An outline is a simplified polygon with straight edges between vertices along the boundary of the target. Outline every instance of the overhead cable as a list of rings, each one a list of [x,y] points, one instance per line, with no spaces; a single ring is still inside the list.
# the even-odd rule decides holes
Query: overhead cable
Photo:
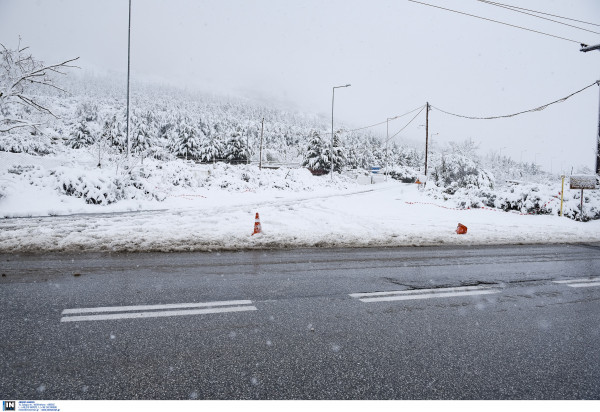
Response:
[[[496,5],[506,6],[515,9],[523,10],[539,14],[546,15],[562,19],[576,22],[591,25],[600,27],[600,24],[589,22],[584,21],[576,19],[566,17],[562,16],[534,10],[520,7],[496,2],[486,1],[486,2],[495,4]]]
[[[524,11],[522,11],[517,8],[512,6],[494,2],[486,0],[477,0],[478,1],[490,5],[506,9],[512,11],[524,14],[538,18],[574,28],[585,31],[597,34],[600,34],[600,32],[594,31],[570,24],[544,17],[531,13]]]
[[[430,107],[437,110],[441,112],[452,116],[474,120],[488,120],[512,117],[531,112],[535,112],[544,110],[549,106],[554,104],[563,102],[575,95],[582,92],[587,89],[597,84],[600,85],[600,81],[597,81],[565,97],[532,109],[526,110],[519,112],[507,115],[495,116],[483,117],[469,116],[452,113],[441,109],[431,105]]]
[[[508,26],[532,32],[567,41],[579,44],[584,44],[585,42],[578,41],[554,35],[536,30],[503,22],[471,14],[430,4],[414,0],[407,0],[410,2],[416,3],[456,13],[484,20],[489,21]]]
[[[381,122],[367,126],[355,129],[350,130],[346,130],[346,132],[353,132],[370,128],[387,123],[389,119],[390,120],[395,120],[410,114],[424,107],[424,105],[405,113],[404,114],[393,117]]]
[[[408,123],[392,136],[385,140],[385,142],[387,142],[392,139],[409,126],[418,116],[425,108],[425,104],[421,109]]]

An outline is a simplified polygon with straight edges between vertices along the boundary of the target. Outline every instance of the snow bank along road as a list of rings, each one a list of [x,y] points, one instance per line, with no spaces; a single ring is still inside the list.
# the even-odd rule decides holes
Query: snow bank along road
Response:
[[[209,253],[0,255],[0,324],[5,338],[0,342],[0,385],[4,399],[178,399],[333,398],[337,399],[496,398],[598,399],[600,395],[600,244],[540,246],[313,249]]]
[[[232,194],[185,198],[185,207],[180,203],[166,203],[167,210],[132,213],[80,215],[0,220],[0,252],[83,251],[194,251],[266,248],[429,245],[454,244],[461,245],[494,244],[600,242],[600,221],[582,223],[554,216],[530,216],[485,209],[455,210],[443,208],[443,202],[436,206],[430,199],[420,193],[415,185],[390,182],[352,191],[341,191],[334,195],[321,193],[305,194],[280,192]],[[256,212],[260,213],[263,235],[251,236]],[[459,222],[469,227],[466,235],[456,235],[455,230]]]

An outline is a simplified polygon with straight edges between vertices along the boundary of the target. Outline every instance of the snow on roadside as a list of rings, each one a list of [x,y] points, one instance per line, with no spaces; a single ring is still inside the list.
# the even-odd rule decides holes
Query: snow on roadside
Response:
[[[136,213],[0,220],[0,252],[79,251],[202,251],[256,248],[340,247],[350,246],[461,245],[487,244],[600,242],[600,221],[582,223],[554,216],[532,216],[481,209],[459,210],[445,209],[432,205],[406,202],[431,202],[414,185],[390,182],[364,187],[367,192],[330,195],[316,195],[276,198],[271,194],[254,194],[253,201],[235,205],[218,202],[184,209]],[[255,212],[260,212],[263,234],[251,236]],[[459,221],[468,227],[467,235],[457,235],[454,231]]]
[[[98,169],[92,156],[83,152],[42,157],[0,152],[0,252],[87,251],[185,251],[230,250],[252,248],[270,248],[433,245],[453,244],[464,245],[487,244],[597,242],[600,238],[600,220],[583,223],[551,214],[543,215],[522,215],[497,209],[451,209],[463,199],[478,201],[479,197],[466,194],[455,196],[454,202],[432,197],[429,191],[420,192],[416,185],[393,181],[360,185],[356,176],[313,176],[305,169],[258,170],[257,166],[198,165],[181,162],[156,162],[146,160],[144,165],[135,165],[135,174],[121,173],[115,167]],[[251,237],[255,215],[259,211],[264,233]],[[467,235],[457,235],[454,231],[459,222],[469,227]]]

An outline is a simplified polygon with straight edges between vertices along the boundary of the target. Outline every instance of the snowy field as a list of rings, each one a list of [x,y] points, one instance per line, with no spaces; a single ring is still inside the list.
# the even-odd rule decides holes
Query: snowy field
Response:
[[[81,251],[211,251],[253,248],[293,248],[302,247],[458,245],[592,242],[600,242],[600,221],[580,222],[554,215],[528,215],[488,208],[453,209],[453,204],[429,196],[415,185],[394,181],[365,184],[369,179],[336,175],[332,183],[329,176],[314,177],[304,169],[259,170],[253,166],[192,165],[178,172],[187,179],[188,185],[161,185],[173,170],[164,165],[165,175],[153,175],[147,179],[157,191],[145,196],[133,195],[112,204],[86,204],[82,198],[66,195],[48,183],[76,178],[80,170],[74,167],[73,159],[45,157],[0,152],[0,194],[0,252]],[[252,236],[255,215],[258,211],[264,233]],[[456,235],[455,230],[459,222],[469,227],[467,235]],[[103,176],[95,176],[109,186]]]

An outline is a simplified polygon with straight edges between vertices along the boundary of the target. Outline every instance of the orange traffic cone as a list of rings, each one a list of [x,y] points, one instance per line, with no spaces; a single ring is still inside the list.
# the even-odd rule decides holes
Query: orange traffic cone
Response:
[[[467,227],[460,223],[459,222],[456,231],[457,234],[466,234],[467,232]]]
[[[254,232],[251,234],[253,235],[261,233],[261,225],[258,211],[256,214],[254,228]]]

